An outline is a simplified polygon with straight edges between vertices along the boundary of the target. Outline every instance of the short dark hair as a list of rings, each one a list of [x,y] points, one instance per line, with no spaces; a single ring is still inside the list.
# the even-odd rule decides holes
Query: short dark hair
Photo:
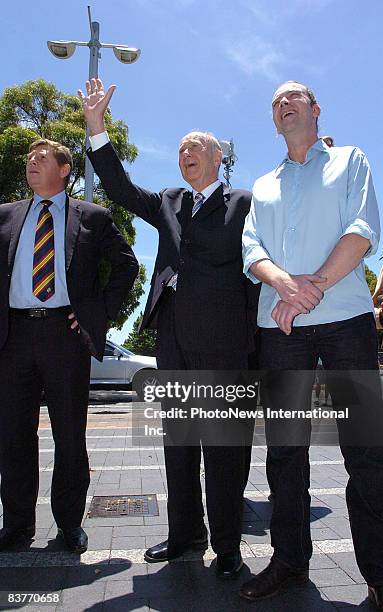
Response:
[[[289,80],[282,84],[283,85],[289,83],[294,83],[292,84],[298,85],[302,87],[304,92],[307,96],[310,102],[311,107],[318,103],[317,102],[315,95],[312,89],[311,89],[304,84],[294,80]]]
[[[73,160],[72,155],[68,147],[57,142],[47,139],[41,138],[31,143],[29,148],[29,152],[30,152],[41,146],[49,146],[52,150],[54,156],[58,164],[61,166],[68,164],[70,165],[70,171],[65,178],[65,187],[67,187],[70,179],[70,175],[73,169]]]

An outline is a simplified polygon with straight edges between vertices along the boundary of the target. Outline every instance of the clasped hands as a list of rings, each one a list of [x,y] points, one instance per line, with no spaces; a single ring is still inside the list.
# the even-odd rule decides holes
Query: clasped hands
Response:
[[[275,287],[281,299],[278,302],[272,311],[271,316],[278,326],[286,335],[290,335],[293,320],[299,314],[307,314],[318,305],[324,295],[323,291],[325,283],[327,279],[318,274],[286,275],[281,282]]]
[[[293,320],[299,314],[306,314],[318,305],[323,296],[322,286],[326,279],[318,274],[308,275],[286,275],[276,288],[281,299],[274,308],[271,315],[279,327],[286,335],[290,334]],[[97,78],[86,82],[87,96],[79,89],[78,94],[83,106],[84,115],[92,135],[105,131],[104,120],[105,112],[116,87],[112,85],[105,91],[102,81]],[[72,329],[76,327],[77,320],[71,324]]]

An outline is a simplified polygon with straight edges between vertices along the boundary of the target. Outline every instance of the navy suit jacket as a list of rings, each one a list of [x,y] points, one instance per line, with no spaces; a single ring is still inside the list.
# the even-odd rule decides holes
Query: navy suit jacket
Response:
[[[177,337],[183,348],[187,350],[213,353],[217,351],[252,351],[256,323],[256,312],[260,287],[250,282],[242,273],[242,230],[251,202],[251,193],[243,190],[233,190],[221,185],[205,202],[193,218],[191,214],[193,203],[192,192],[182,188],[167,188],[158,193],[153,193],[139,187],[130,181],[112,145],[108,143],[94,152],[88,150],[88,155],[109,198],[154,226],[159,231],[159,246],[149,295],[144,314],[141,328],[156,328],[158,307],[165,287],[174,273],[178,271],[177,290],[175,296],[175,321]]]

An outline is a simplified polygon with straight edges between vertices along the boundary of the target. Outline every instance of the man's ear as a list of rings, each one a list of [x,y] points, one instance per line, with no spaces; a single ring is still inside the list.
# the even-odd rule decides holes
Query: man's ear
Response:
[[[71,169],[70,164],[67,163],[60,166],[60,178],[64,179],[65,178],[70,174]]]
[[[318,118],[320,116],[321,110],[320,106],[317,103],[312,106],[313,116],[314,118]]]
[[[222,151],[221,151],[217,149],[215,152],[214,161],[214,165],[218,168],[220,167],[222,160]]]

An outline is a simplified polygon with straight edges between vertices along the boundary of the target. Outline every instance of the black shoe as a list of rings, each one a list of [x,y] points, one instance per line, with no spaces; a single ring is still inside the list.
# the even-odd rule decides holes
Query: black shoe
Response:
[[[81,527],[77,527],[72,529],[64,529],[58,528],[58,537],[62,538],[69,549],[69,550],[78,554],[81,554],[86,552],[88,545],[88,537],[85,531]]]
[[[383,609],[383,585],[375,586],[368,585],[368,599],[374,604],[377,609]]]
[[[218,578],[225,579],[232,579],[236,578],[239,574],[243,566],[243,561],[239,550],[232,553],[224,554],[218,554],[216,561],[216,573]]]
[[[35,526],[31,525],[30,527],[22,528],[11,528],[3,527],[0,531],[0,551],[6,549],[15,544],[24,542],[30,540],[34,537],[35,533]]]
[[[180,556],[185,552],[189,550],[205,550],[208,545],[207,531],[205,526],[204,529],[200,536],[194,539],[187,544],[179,547],[174,546],[169,554],[168,549],[168,539],[146,550],[144,558],[147,562],[152,563],[172,560]]]
[[[309,580],[309,570],[300,570],[288,567],[280,562],[276,559],[272,559],[267,567],[261,572],[249,581],[244,583],[240,590],[240,596],[248,600],[254,601],[272,596],[278,593],[284,587],[305,583]]]

